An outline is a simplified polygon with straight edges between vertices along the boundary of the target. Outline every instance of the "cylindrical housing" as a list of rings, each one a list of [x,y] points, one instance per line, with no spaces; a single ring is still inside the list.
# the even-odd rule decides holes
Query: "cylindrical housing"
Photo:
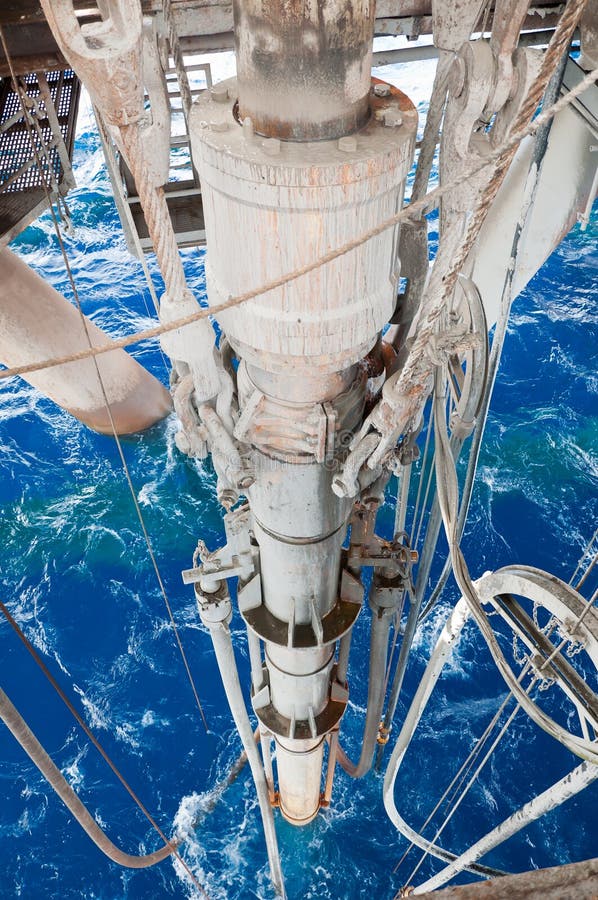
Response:
[[[352,133],[367,122],[375,6],[373,0],[264,0],[237,0],[233,3],[239,95],[239,114],[241,118],[250,117],[257,132],[262,135],[292,141],[328,140]]]
[[[308,824],[316,816],[320,806],[320,793],[324,746],[324,738],[319,738],[315,741],[301,741],[289,742],[277,737],[276,741],[277,771],[279,784],[280,808],[283,815],[291,824],[300,825]],[[287,749],[287,743],[293,749]]]
[[[337,141],[301,144],[260,139],[235,123],[231,101],[223,103],[202,95],[193,107],[191,130],[194,161],[200,172],[207,239],[206,280],[210,305],[218,304],[309,264],[396,214],[403,203],[404,180],[410,168],[418,117],[410,100],[394,89],[386,98],[373,98],[377,104],[368,123],[357,135]],[[314,364],[321,376],[349,366],[366,356],[395,308],[398,273],[397,228],[393,227],[303,276],[217,316],[236,352],[252,365],[274,372],[314,375]],[[221,84],[233,99],[237,89],[235,79]]]
[[[265,645],[264,687],[254,693],[255,710],[264,728],[275,737],[281,812],[293,824],[307,824],[319,810],[325,735],[337,728],[348,698],[333,669],[335,645],[347,600],[341,594],[341,551],[352,503],[333,494],[331,482],[345,450],[363,419],[366,378],[359,363],[374,345],[395,307],[398,275],[398,228],[392,225],[347,253],[331,253],[399,212],[415,143],[417,112],[406,96],[387,85],[370,93],[370,51],[374,5],[360,0],[300,2],[293,0],[240,0],[235,6],[239,81],[231,79],[195,101],[190,128],[194,161],[199,170],[209,251],[205,269],[209,302],[212,306],[276,280],[331,254],[329,262],[218,315],[218,319],[241,363],[237,380],[240,415],[235,427],[235,437],[251,447],[255,481],[247,492],[259,558],[259,577],[247,586],[246,617]]]
[[[266,651],[266,662],[269,674],[271,700],[275,708],[285,717],[305,720],[309,718],[310,710],[317,714],[326,706],[329,695],[330,674],[333,661],[333,647],[327,647],[322,651],[328,658],[318,670],[297,675],[290,674],[277,666],[272,659],[273,651],[279,648],[271,647],[270,652]],[[301,656],[306,656],[309,651],[302,651]],[[295,651],[295,657],[300,656]]]

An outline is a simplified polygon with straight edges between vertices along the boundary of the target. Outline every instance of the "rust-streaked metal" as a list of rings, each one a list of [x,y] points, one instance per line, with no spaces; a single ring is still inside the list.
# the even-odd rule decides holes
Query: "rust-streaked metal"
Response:
[[[317,0],[316,4],[302,0],[235,0],[234,9],[239,92],[239,111],[241,118],[250,117],[256,132],[264,136],[293,141],[329,140],[355,132],[367,122],[375,4],[366,0]]]

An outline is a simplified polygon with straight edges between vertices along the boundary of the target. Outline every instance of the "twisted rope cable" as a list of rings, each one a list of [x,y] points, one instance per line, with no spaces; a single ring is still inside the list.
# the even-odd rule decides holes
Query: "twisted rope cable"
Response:
[[[190,315],[112,340],[110,344],[99,345],[65,356],[49,358],[0,371],[0,380],[96,356],[151,339],[238,306],[298,279],[350,252],[405,220],[412,219],[434,208],[442,197],[476,175],[489,164],[497,160],[507,151],[518,146],[524,138],[535,133],[541,125],[548,121],[569,105],[590,86],[598,80],[598,67],[590,72],[573,88],[553,105],[541,113],[525,128],[513,134],[483,160],[473,165],[466,174],[432,190],[420,200],[410,203],[399,212],[348,242],[314,260],[262,285],[208,308],[203,308]]]
[[[559,22],[544,56],[539,73],[531,86],[511,129],[511,133],[498,149],[474,166],[468,177],[482,171],[489,163],[496,162],[494,173],[483,191],[463,237],[453,256],[452,263],[442,277],[442,289],[431,302],[429,308],[419,324],[417,335],[400,376],[393,390],[394,395],[402,401],[403,408],[393,430],[400,433],[415,417],[429,392],[429,381],[433,371],[433,365],[426,351],[436,332],[438,322],[455,287],[457,278],[480,231],[488,211],[496,196],[523,136],[534,132],[563,106],[565,98],[573,99],[570,92],[530,122],[532,116],[541,100],[553,71],[569,45],[575,29],[587,4],[587,0],[571,0]],[[597,69],[583,79],[588,85],[593,83],[598,75]]]
[[[186,287],[185,275],[163,188],[155,186],[148,167],[145,163],[145,153],[137,123],[121,128],[121,136],[125,153],[139,196],[149,234],[168,295],[174,299],[181,297]]]

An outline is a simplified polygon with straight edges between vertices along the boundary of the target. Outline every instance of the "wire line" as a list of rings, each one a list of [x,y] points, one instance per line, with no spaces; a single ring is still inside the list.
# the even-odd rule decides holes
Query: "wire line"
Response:
[[[148,550],[170,619],[179,648],[206,732],[209,730],[178,632],[143,517],[135,492],[120,440],[118,436],[97,360],[94,356],[94,363],[101,391],[115,441]],[[93,348],[87,322],[83,313],[80,300],[48,188],[39,156],[36,148],[25,102],[15,74],[11,56],[7,46],[3,27],[0,24],[0,39],[8,63],[15,92],[21,104],[25,124],[38,167],[42,183],[49,206],[57,238],[78,310],[86,333],[90,348]],[[207,894],[187,864],[173,846],[173,852],[202,894],[207,898]],[[169,843],[156,823],[155,828],[164,840]]]
[[[484,168],[518,146],[524,138],[535,133],[539,128],[572,102],[598,79],[598,67],[590,72],[575,86],[548,109],[539,113],[533,121],[516,132],[459,178],[434,188],[420,200],[409,203],[399,212],[352,240],[308,263],[242,294],[230,298],[217,305],[202,308],[190,315],[112,340],[110,344],[96,346],[71,354],[4,369],[0,373],[0,380],[96,356],[154,338],[235,307],[298,279],[350,252],[405,220],[425,214],[433,209],[442,197],[476,175]],[[419,346],[415,353],[421,352]]]

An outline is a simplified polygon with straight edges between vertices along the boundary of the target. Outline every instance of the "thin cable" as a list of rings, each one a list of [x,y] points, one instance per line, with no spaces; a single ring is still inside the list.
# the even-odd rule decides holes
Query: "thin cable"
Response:
[[[421,462],[420,476],[418,482],[418,486],[414,508],[410,538],[411,547],[415,549],[414,538],[419,511],[419,507],[424,473],[427,466],[427,461],[432,428],[432,407],[430,407],[426,436]]]
[[[210,733],[207,722],[180,637],[146,526],[115,424],[98,363],[94,356],[94,363],[104,403],[115,442],[148,551],[182,659],[206,733]],[[82,307],[56,216],[43,175],[43,170],[33,141],[33,137],[27,117],[26,105],[13,74],[13,81],[23,109],[26,124],[48,201],[58,241],[73,294],[91,350],[92,344],[87,321],[82,311]],[[8,60],[8,52],[3,31],[0,25],[0,35],[5,53]]]
[[[435,450],[432,454],[428,476],[421,509],[417,532],[413,546],[415,550],[419,544],[426,508],[434,475],[435,459]]]
[[[589,564],[584,574],[580,578],[575,587],[576,590],[579,591],[580,587],[584,584],[591,572],[594,567],[598,561],[598,550]]]
[[[436,376],[437,390],[435,424],[435,434],[439,472],[437,479],[439,504],[449,545],[455,578],[488,647],[498,669],[516,699],[536,724],[576,755],[594,764],[598,764],[598,748],[595,742],[576,736],[561,726],[549,716],[522,690],[501,649],[471,578],[466,562],[460,547],[457,533],[458,485],[455,465],[451,454],[444,411],[444,400],[442,396],[443,376],[439,369]],[[593,606],[594,596],[578,617],[570,632],[574,632]],[[559,649],[546,660],[546,665]]]
[[[97,361],[94,356],[94,362],[106,409],[130,490],[147,546],[170,618],[181,654],[206,731],[208,732],[207,724],[176,626],[146,528],[114,422]],[[20,101],[24,116],[24,120],[38,167],[54,225],[55,230],[73,293],[91,349],[91,340],[68,258],[39,157],[35,144],[26,106],[15,75],[12,59],[7,46],[3,28],[0,23],[0,40],[8,63],[15,92]],[[187,864],[174,847],[172,851],[201,893],[208,899],[207,894]],[[165,842],[170,844],[156,824],[156,829]]]
[[[431,841],[435,842],[442,833],[457,810],[467,794],[479,776],[483,768],[492,755],[499,742],[504,736],[521,707],[518,703],[507,719],[474,773],[443,822],[439,827],[435,833]],[[429,848],[423,852],[421,857],[408,877],[407,882],[410,884],[429,854]]]
[[[460,542],[464,530],[473,491],[479,457],[491,400],[502,354],[513,299],[512,288],[522,239],[537,193],[543,161],[548,147],[548,140],[552,125],[552,118],[544,122],[535,135],[525,188],[522,215],[514,230],[509,264],[502,287],[498,319],[491,348],[486,385],[484,390],[471,445],[457,523],[457,535]],[[548,108],[556,102],[562,84],[568,53],[564,53],[548,83],[543,102]],[[419,625],[425,620],[435,605],[447,582],[451,569],[451,558],[449,552],[442,571],[426,605],[419,618]],[[531,186],[529,179],[533,173]]]
[[[456,786],[455,794],[459,791],[461,784],[479,755],[490,735],[498,723],[504,711],[513,698],[510,692],[505,698],[480,737],[456,773],[440,798],[422,825],[419,832],[421,836],[455,786]],[[397,872],[409,854],[416,844],[412,841],[409,846],[393,869],[393,873]],[[522,679],[531,665],[529,660],[518,677]]]
[[[518,702],[507,718],[471,777],[461,791],[461,787],[472,765],[480,754],[482,747],[475,755],[468,765],[460,778],[455,794],[451,801],[452,806],[447,813],[444,820],[436,831],[431,842],[435,844],[471,788],[478,778],[482,770],[494,752],[499,742],[503,738],[515,717],[521,708]],[[514,697],[510,693],[493,719],[485,737],[484,744],[495,726],[507,705]],[[407,879],[407,884],[410,884],[430,852],[429,846],[423,853]],[[520,683],[532,664],[528,662],[521,671],[518,680]],[[533,676],[526,690],[528,695],[538,678]],[[451,789],[450,785],[443,796],[447,795]],[[442,798],[437,805],[435,812],[442,803]],[[453,785],[459,776],[459,774],[453,780]],[[433,817],[434,811],[429,818]]]
[[[181,840],[168,840],[162,830],[110,757],[69,698],[60,686],[43,660],[37,652],[16,621],[5,604],[0,599],[0,610],[16,634],[76,721],[85,734],[129,794],[139,809],[166,844],[172,846],[171,854],[180,845]]]
[[[243,294],[231,297],[220,304],[201,309],[187,316],[113,340],[108,344],[96,346],[62,357],[49,358],[36,362],[4,369],[0,373],[0,380],[104,354],[113,350],[127,347],[184,327],[205,318],[217,316],[220,312],[233,308],[273,290],[277,289],[347,254],[403,221],[420,215],[433,209],[441,198],[477,174],[488,165],[498,160],[506,153],[517,146],[526,137],[535,133],[539,128],[572,102],[598,79],[598,67],[590,72],[575,86],[551,107],[537,115],[529,125],[515,132],[495,150],[491,152],[459,178],[433,189],[420,200],[408,204],[399,212],[352,240],[306,264]],[[409,358],[421,355],[420,344],[410,354]]]
[[[576,577],[585,564],[586,557],[590,555],[592,546],[598,539],[598,527],[589,542],[588,542],[573,574],[569,582],[572,586]],[[577,585],[577,589],[581,585],[587,576],[587,575],[598,559],[598,549],[597,549],[588,569],[584,574],[580,576],[580,580]]]

